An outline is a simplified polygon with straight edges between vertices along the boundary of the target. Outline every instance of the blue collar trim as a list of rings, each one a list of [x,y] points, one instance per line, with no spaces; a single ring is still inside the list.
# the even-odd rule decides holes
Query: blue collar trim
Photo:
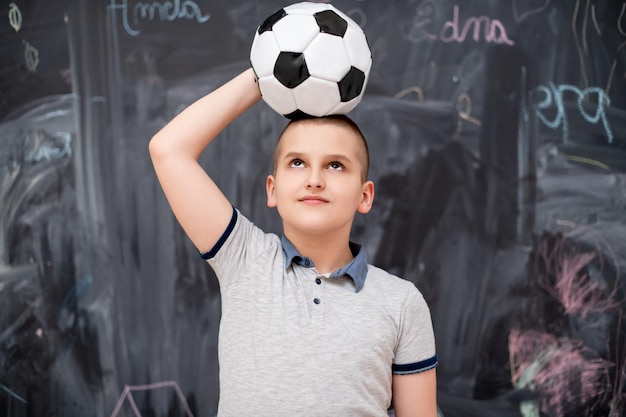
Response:
[[[349,263],[333,272],[329,276],[330,278],[341,277],[346,275],[352,279],[357,293],[363,288],[367,274],[368,268],[366,250],[360,245],[349,241],[350,249],[354,257]],[[289,240],[283,235],[281,240],[283,252],[285,256],[285,270],[294,263],[303,267],[310,268],[314,267],[314,263],[310,258],[301,255]]]

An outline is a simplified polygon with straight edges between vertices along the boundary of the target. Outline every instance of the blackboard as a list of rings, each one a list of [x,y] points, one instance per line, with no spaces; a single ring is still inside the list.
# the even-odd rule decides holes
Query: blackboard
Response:
[[[373,53],[373,66],[364,100],[350,114],[369,139],[377,194],[373,212],[356,219],[353,239],[365,244],[371,262],[416,283],[431,306],[439,356],[438,401],[444,416],[622,416],[626,405],[626,303],[626,1],[485,0],[475,1],[385,0],[346,0],[332,2],[364,27]],[[158,185],[148,157],[147,144],[152,135],[185,106],[246,68],[254,28],[286,2],[254,0],[68,0],[64,1],[16,0],[0,3],[0,415],[10,417],[43,416],[210,416],[216,413],[218,397],[217,335],[220,315],[219,289],[212,273],[175,222]],[[238,208],[266,230],[281,233],[277,214],[265,207],[264,185],[275,139],[287,121],[261,102],[225,131],[201,161]]]

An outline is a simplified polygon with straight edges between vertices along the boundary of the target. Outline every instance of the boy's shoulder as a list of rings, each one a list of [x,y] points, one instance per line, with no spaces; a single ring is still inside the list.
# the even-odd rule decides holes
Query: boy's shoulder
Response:
[[[419,291],[414,283],[391,273],[386,270],[371,264],[368,264],[368,270],[366,282],[366,286],[369,285],[373,290],[382,291],[385,293],[396,293],[400,295],[405,295],[410,292],[417,291],[419,294]]]
[[[222,263],[230,263],[253,262],[256,258],[268,256],[268,252],[280,253],[281,245],[280,238],[274,233],[269,233],[264,231],[237,209],[233,207],[233,216],[229,225],[216,245],[210,252],[201,255],[203,259],[207,260],[210,264],[216,266]]]

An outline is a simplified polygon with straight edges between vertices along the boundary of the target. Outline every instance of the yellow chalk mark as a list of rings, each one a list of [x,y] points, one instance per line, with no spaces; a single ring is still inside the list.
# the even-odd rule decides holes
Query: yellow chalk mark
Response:
[[[602,35],[601,31],[597,22],[595,10],[595,5],[592,5],[591,12],[592,17],[592,21],[598,34],[601,36],[603,36]]]
[[[481,121],[476,118],[471,116],[472,104],[472,100],[468,93],[461,93],[457,99],[457,105],[462,103],[466,106],[463,110],[459,109],[459,114],[462,119],[481,127]]]
[[[29,43],[25,41],[24,55],[26,66],[30,72],[36,72],[39,62],[39,53],[38,49],[33,46]]]
[[[586,164],[595,166],[606,170],[610,170],[609,166],[599,161],[589,158],[572,155],[564,155],[565,159],[569,161],[584,163]]]
[[[589,12],[590,0],[587,0],[587,4],[585,8],[584,19],[583,17],[582,33],[583,47],[585,52],[588,52],[587,37],[587,28]]]
[[[420,102],[424,101],[424,96],[423,92],[421,88],[417,86],[413,86],[404,89],[394,95],[394,98],[398,99],[403,97],[413,92],[417,94]]]
[[[566,220],[557,219],[556,221],[555,221],[557,225],[569,227],[574,228],[578,227],[577,226],[577,224],[573,222]]]
[[[22,25],[22,15],[20,10],[18,6],[14,3],[10,3],[10,7],[8,15],[10,26],[17,32],[21,29]]]
[[[622,6],[622,8],[620,14],[618,18],[617,26],[619,31],[622,35],[626,36],[626,31],[622,28],[621,23],[622,20],[624,16],[624,14],[626,10],[626,1]]]
[[[580,45],[580,41],[577,33],[576,24],[577,19],[580,6],[580,0],[576,0],[575,8],[574,12],[572,16],[572,32],[574,40],[578,53],[580,64],[581,71],[583,76],[585,89],[589,87],[589,84],[583,58],[583,53]]]
[[[606,90],[605,91],[608,97],[612,83],[612,80],[614,76],[614,72],[616,68],[617,60],[618,59],[614,59],[612,64],[608,79],[607,84]]]

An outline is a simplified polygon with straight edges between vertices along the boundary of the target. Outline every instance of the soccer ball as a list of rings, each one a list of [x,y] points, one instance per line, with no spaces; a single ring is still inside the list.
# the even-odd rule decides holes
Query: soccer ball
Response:
[[[251,64],[257,78],[262,98],[272,109],[290,119],[348,113],[361,101],[367,82],[372,61],[371,54],[364,32],[351,18],[330,4],[303,2],[290,5],[269,16],[258,28],[255,34],[250,53]]]

